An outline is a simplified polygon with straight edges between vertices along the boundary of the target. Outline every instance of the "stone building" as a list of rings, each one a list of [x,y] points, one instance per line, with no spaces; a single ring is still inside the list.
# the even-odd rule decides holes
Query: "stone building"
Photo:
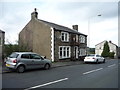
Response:
[[[28,23],[22,30],[19,34],[19,42],[20,46],[22,46],[26,47],[29,51],[35,52],[43,56],[45,56],[49,59],[53,61],[70,60],[76,60],[80,58],[78,57],[84,56],[86,55],[87,41],[87,35],[83,34],[79,32],[78,31],[78,25],[73,25],[73,29],[71,29],[67,27],[50,22],[39,19],[38,18],[38,13],[35,8],[35,10],[32,14],[31,12],[31,19]]]
[[[118,56],[118,46],[110,41],[108,43],[110,50],[110,52],[114,52],[115,53],[114,56],[116,59]],[[103,51],[104,45],[106,41],[105,39],[104,41],[96,45],[95,46],[95,53],[99,55],[101,55],[101,54]]]
[[[1,30],[0,31],[0,61],[1,63],[3,59],[3,55],[4,51],[3,50],[4,44],[5,32]]]

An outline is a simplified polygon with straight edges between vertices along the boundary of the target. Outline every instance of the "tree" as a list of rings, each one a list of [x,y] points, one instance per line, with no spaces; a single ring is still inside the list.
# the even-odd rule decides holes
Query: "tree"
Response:
[[[109,46],[107,40],[104,45],[103,51],[101,55],[101,56],[105,57],[109,57],[110,51]]]
[[[13,52],[18,52],[19,50],[19,46],[16,44],[5,44],[4,47],[4,51],[5,57],[6,57],[12,53]]]
[[[16,44],[12,44],[8,39],[7,42],[9,44],[5,44],[4,47],[4,57],[8,57],[12,52],[28,52],[29,51],[30,52],[31,51],[29,47],[28,49],[28,45],[22,45],[22,46],[18,44],[18,41],[16,41]]]

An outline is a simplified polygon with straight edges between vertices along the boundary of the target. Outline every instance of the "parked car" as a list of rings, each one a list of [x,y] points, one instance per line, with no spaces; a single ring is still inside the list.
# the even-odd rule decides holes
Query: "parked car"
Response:
[[[37,54],[38,53],[28,52],[13,52],[8,58],[7,56],[6,63],[6,67],[10,69],[13,69],[20,73],[22,73],[26,70],[29,69],[42,68],[46,69],[50,69],[50,68],[52,64],[51,60],[50,60],[43,58],[44,57]]]
[[[105,63],[105,58],[104,58],[99,55],[93,54],[89,54],[91,55],[87,55],[84,60],[85,64],[87,62],[94,62],[98,63],[101,62]]]

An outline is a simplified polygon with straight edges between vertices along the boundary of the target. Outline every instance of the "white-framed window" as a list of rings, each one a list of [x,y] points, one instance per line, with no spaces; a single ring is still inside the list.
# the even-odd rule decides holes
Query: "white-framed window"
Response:
[[[76,35],[76,42],[78,42],[78,35]]]
[[[80,55],[78,56],[85,56],[86,54],[86,49],[82,48],[80,48],[79,52],[80,50]]]
[[[69,40],[69,33],[67,32],[61,32],[61,41],[68,42]]]
[[[59,46],[59,59],[70,58],[71,54],[70,56],[71,50],[70,46]]]
[[[85,43],[85,36],[81,35],[80,36],[80,43]]]

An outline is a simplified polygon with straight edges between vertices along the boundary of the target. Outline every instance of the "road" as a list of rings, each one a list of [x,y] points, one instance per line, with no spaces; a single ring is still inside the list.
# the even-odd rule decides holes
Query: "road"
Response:
[[[3,74],[2,78],[3,82],[3,88],[22,88],[25,90],[31,90],[35,88],[118,88],[118,67],[120,70],[120,62],[117,61],[119,60],[107,60],[106,63],[94,64],[90,64],[92,63],[77,65],[67,66],[63,67],[53,68],[49,70],[35,70],[27,71],[24,73],[20,73],[20,74],[15,72],[9,73],[7,73]]]

